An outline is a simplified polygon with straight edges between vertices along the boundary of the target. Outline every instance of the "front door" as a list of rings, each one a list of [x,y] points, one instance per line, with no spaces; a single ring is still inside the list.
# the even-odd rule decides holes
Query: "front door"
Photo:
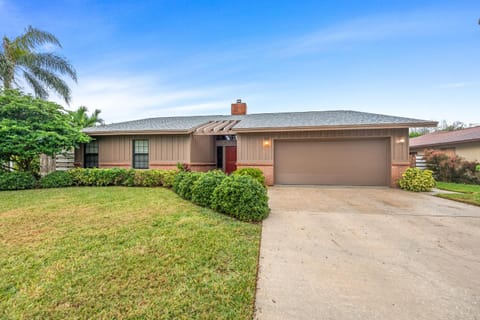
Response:
[[[236,170],[237,154],[237,147],[235,146],[226,146],[225,149],[225,171],[228,175],[229,174]]]

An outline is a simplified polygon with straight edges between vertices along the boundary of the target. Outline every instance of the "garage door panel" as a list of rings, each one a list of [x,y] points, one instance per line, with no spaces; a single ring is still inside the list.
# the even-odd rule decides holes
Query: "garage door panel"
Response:
[[[275,146],[275,183],[280,184],[314,184],[337,185],[388,185],[388,165],[389,161],[388,154],[388,139],[358,139],[353,140],[320,141],[316,140],[302,141],[276,141]]]

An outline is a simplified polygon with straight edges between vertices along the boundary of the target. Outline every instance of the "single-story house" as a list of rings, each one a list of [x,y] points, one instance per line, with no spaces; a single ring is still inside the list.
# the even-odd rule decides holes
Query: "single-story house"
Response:
[[[479,126],[453,131],[438,131],[428,134],[410,139],[410,151],[412,155],[422,156],[425,149],[432,149],[441,150],[451,154],[455,154],[464,158],[470,161],[480,161],[480,126]]]
[[[409,166],[409,127],[435,126],[437,122],[353,111],[325,111],[247,114],[247,104],[238,99],[231,107],[231,115],[162,117],[131,121],[87,128],[83,131],[95,139],[75,151],[75,165],[81,167],[159,169],[173,169],[179,163],[187,164],[193,171],[204,171],[217,168],[229,173],[238,168],[254,167],[263,170],[267,184],[305,184],[394,186],[396,181]]]

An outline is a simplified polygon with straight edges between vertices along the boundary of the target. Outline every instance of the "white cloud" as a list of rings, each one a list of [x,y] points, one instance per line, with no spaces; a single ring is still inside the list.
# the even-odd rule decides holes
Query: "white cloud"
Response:
[[[441,88],[447,89],[462,88],[466,87],[479,86],[480,84],[480,82],[470,81],[466,81],[462,82],[458,82],[446,83],[439,86]]]
[[[178,115],[225,113],[229,110],[229,105],[237,96],[239,91],[247,89],[251,85],[241,85],[206,87],[202,87],[194,89],[184,88],[173,88],[160,81],[154,75],[138,75],[123,74],[115,76],[82,76],[79,85],[71,84],[73,98],[68,109],[75,109],[81,105],[85,105],[91,111],[97,108],[102,111],[101,117],[109,123],[151,117]],[[51,99],[65,106],[62,100],[52,95]]]

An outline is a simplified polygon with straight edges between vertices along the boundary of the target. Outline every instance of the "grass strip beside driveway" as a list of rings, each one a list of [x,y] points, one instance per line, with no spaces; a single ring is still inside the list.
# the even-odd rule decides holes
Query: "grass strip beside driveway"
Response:
[[[438,182],[436,186],[438,189],[456,192],[460,192],[456,194],[444,194],[442,193],[436,195],[439,197],[449,199],[462,202],[480,206],[480,185],[475,185],[454,183]]]
[[[243,223],[182,200],[170,190],[160,188],[85,187],[77,188],[0,192],[0,304],[0,318],[42,318],[71,319],[87,318],[210,319],[248,319],[252,317],[261,226],[256,224]]]

